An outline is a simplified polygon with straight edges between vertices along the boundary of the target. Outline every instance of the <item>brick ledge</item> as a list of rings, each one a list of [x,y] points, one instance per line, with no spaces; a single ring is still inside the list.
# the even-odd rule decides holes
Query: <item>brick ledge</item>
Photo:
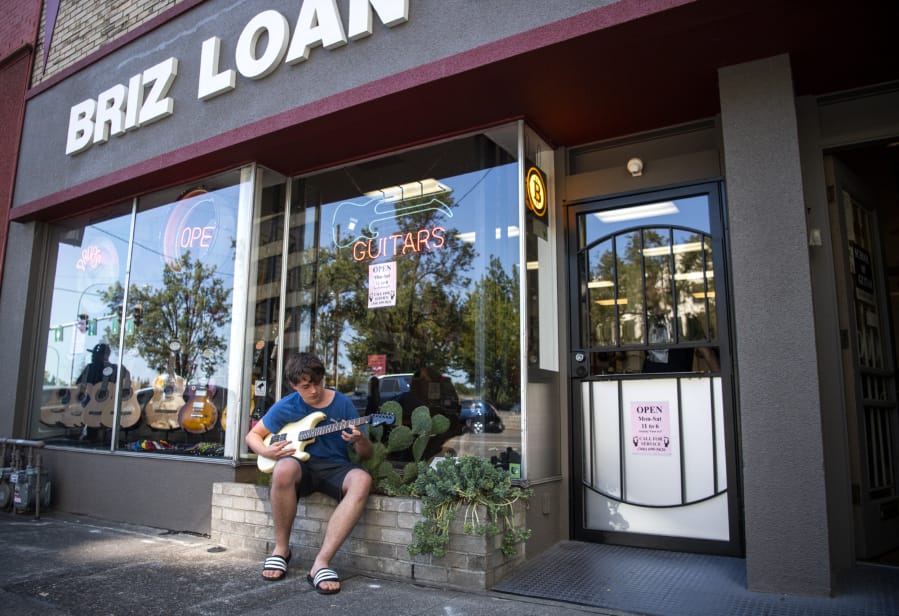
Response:
[[[406,548],[413,540],[413,526],[423,518],[419,499],[371,495],[361,519],[332,562],[335,568],[354,571],[381,578],[414,582],[419,584],[467,590],[489,590],[525,559],[525,545],[519,543],[517,555],[508,558],[501,551],[502,536],[487,537],[464,534],[461,512],[453,522],[446,556],[439,558],[428,555],[411,556]],[[219,545],[263,558],[273,550],[273,529],[268,487],[244,483],[222,482],[213,484],[211,519],[211,540]],[[297,516],[291,532],[291,546],[295,557],[304,568],[310,566],[336,502],[323,494],[315,494],[299,500]],[[525,524],[525,504],[517,502],[513,514],[517,524]]]

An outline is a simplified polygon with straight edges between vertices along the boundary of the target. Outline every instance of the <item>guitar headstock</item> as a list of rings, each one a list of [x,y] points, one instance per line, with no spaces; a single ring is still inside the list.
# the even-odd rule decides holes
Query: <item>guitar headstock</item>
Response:
[[[394,414],[370,414],[371,419],[371,423],[372,427],[384,424],[393,424],[395,420]]]

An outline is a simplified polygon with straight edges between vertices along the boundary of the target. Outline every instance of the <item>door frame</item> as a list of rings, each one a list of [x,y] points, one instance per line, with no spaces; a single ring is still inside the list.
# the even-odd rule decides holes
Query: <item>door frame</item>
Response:
[[[823,153],[834,260],[834,275],[841,338],[844,342],[841,355],[843,386],[853,514],[855,558],[861,560],[873,559],[899,547],[899,498],[896,488],[899,475],[897,410],[895,336],[892,308],[887,281],[887,262],[883,248],[883,232],[880,226],[881,213],[866,181],[841,160],[839,151]],[[845,196],[851,198],[850,207],[858,207],[867,213],[873,226],[872,245],[860,248],[867,251],[872,276],[870,292],[877,312],[877,328],[882,332],[880,343],[881,366],[865,366],[860,358],[859,316],[854,299],[866,291],[856,288],[849,246],[861,244],[848,236]],[[882,397],[865,397],[865,381],[886,385]],[[880,480],[876,486],[871,484],[877,476]]]
[[[591,197],[567,204],[565,212],[569,315],[569,397],[569,470],[571,479],[570,535],[575,540],[658,549],[735,556],[743,556],[745,547],[741,496],[739,430],[732,332],[733,315],[729,290],[730,269],[727,246],[726,209],[723,180],[684,184],[618,195]],[[709,217],[715,278],[716,308],[720,362],[726,454],[727,500],[729,537],[726,541],[591,529],[585,528],[584,499],[582,495],[583,457],[580,433],[581,416],[579,387],[585,381],[600,377],[577,377],[580,317],[579,311],[577,218],[580,214],[696,195],[707,195],[709,202]]]

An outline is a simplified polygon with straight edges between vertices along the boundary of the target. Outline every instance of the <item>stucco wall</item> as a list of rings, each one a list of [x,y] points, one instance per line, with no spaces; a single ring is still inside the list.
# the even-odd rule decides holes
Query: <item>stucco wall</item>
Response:
[[[721,114],[727,184],[739,395],[748,587],[756,591],[828,594],[831,587],[825,499],[820,404],[808,250],[799,151],[797,119],[789,57],[777,57],[725,68],[720,71]]]
[[[526,12],[519,10],[519,0],[497,0],[482,3],[421,0],[410,4],[408,21],[390,28],[373,17],[373,34],[332,49],[311,48],[308,60],[292,65],[278,63],[270,74],[253,79],[237,75],[234,89],[206,100],[197,100],[200,75],[203,42],[212,37],[221,38],[219,71],[236,69],[236,49],[241,33],[254,16],[266,10],[277,10],[287,21],[294,35],[301,3],[297,0],[271,0],[263,4],[230,0],[207,0],[33,96],[28,102],[14,200],[17,206],[187,146],[211,140],[255,121],[276,118],[290,111],[296,115],[273,122],[298,123],[322,112],[313,107],[334,96],[472,50],[612,2],[608,0],[556,0],[551,3],[533,3]],[[128,86],[131,78],[171,58],[177,59],[177,73],[167,94],[172,100],[172,114],[128,131],[71,156],[65,154],[71,108],[116,86]],[[344,21],[349,20],[349,0],[336,2]],[[466,65],[461,59],[459,65],[446,70],[463,70]],[[404,87],[412,86],[416,78],[410,75]]]

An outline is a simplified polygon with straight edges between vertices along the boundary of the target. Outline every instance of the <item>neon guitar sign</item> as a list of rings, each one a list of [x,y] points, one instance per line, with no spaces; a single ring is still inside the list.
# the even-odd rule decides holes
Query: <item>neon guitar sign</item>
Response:
[[[452,211],[448,205],[436,198],[424,203],[415,203],[407,205],[397,205],[396,201],[380,198],[376,198],[363,203],[343,202],[338,205],[332,218],[332,233],[335,244],[340,248],[347,248],[358,242],[377,239],[379,235],[377,228],[379,223],[388,222],[403,216],[432,212],[442,213],[449,218],[453,217]],[[348,220],[345,228],[349,233],[341,238],[341,220]]]

